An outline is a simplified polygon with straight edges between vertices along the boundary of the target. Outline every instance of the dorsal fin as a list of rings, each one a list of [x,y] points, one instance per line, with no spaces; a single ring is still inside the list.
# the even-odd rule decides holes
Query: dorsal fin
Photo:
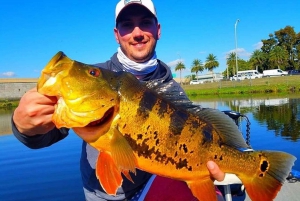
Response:
[[[205,108],[200,110],[195,113],[197,115],[202,119],[209,123],[210,123],[220,136],[221,139],[223,143],[227,145],[232,146],[238,149],[245,149],[252,148],[248,145],[247,145],[242,135],[237,126],[232,119],[222,112],[218,110],[209,108]]]

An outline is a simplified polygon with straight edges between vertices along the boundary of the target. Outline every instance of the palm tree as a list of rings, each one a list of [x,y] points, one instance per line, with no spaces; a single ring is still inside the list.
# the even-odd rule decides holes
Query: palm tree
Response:
[[[265,59],[265,57],[264,53],[260,50],[255,50],[252,54],[250,58],[250,60],[252,63],[256,68],[257,71],[259,66],[260,68],[261,66],[261,70],[263,70],[262,65]]]
[[[276,64],[279,70],[280,66],[281,65],[282,65],[286,63],[287,63],[289,57],[288,52],[288,51],[283,48],[279,46],[275,46],[270,52],[270,58],[269,58],[271,62],[275,63],[275,66]]]
[[[209,54],[206,59],[206,61],[205,65],[204,65],[207,70],[211,71],[212,75],[213,73],[213,69],[219,66],[219,62],[217,60],[216,56],[212,55],[214,54]]]
[[[181,78],[182,78],[181,74],[182,70],[186,69],[185,68],[185,64],[184,66],[183,62],[179,61],[181,62],[178,62],[175,68],[175,71],[178,71],[179,69],[180,73],[180,85],[182,83]]]
[[[203,64],[202,64],[201,60],[197,59],[195,59],[192,64],[191,71],[191,73],[195,72],[196,73],[196,77],[198,81],[198,72],[203,72],[204,68]]]
[[[233,75],[237,73],[235,73],[235,68],[236,60],[235,62],[236,58],[236,53],[234,52],[230,52],[230,53],[227,57],[227,68],[229,72],[229,74],[233,76]]]

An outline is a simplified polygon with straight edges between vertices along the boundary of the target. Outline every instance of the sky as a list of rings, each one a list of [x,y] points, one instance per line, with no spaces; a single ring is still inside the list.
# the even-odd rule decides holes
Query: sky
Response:
[[[113,30],[115,23],[115,6],[119,0],[104,1],[100,0],[59,0],[43,1],[29,0],[0,0],[0,78],[38,78],[41,71],[48,62],[58,51],[62,51],[70,58],[88,64],[92,64],[106,61],[115,53],[118,47],[114,37]],[[270,34],[287,26],[292,26],[296,32],[300,32],[300,0],[291,0],[287,1],[277,0],[270,1],[264,0],[229,0],[225,1],[219,0],[204,1],[198,0],[172,1],[168,0],[153,0],[161,27],[162,34],[157,46],[156,51],[158,58],[169,65],[175,76],[179,77],[179,72],[174,70],[176,64],[181,60],[187,69],[182,72],[184,76],[191,74],[192,60],[199,59],[204,63],[208,54],[215,54],[220,65],[213,72],[223,72],[226,68],[226,55],[237,50],[238,56],[243,59],[248,60],[253,51],[260,48],[262,39],[268,39]],[[238,41],[236,49],[235,37]],[[237,18],[239,21],[235,29]],[[205,70],[202,74],[208,73]]]

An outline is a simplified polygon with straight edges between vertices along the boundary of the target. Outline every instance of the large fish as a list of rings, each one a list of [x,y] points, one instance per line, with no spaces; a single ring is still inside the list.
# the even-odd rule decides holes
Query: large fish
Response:
[[[108,194],[115,195],[117,190],[122,184],[122,174],[132,181],[130,174],[135,172],[137,168],[158,175],[186,182],[195,197],[202,201],[211,201],[216,200],[215,188],[206,166],[207,160],[215,161],[224,172],[236,174],[243,183],[250,198],[255,201],[264,201],[273,200],[276,196],[291,169],[296,157],[283,152],[269,151],[262,151],[244,152],[240,150],[249,147],[245,143],[233,121],[223,113],[213,109],[203,109],[194,113],[175,105],[153,91],[140,82],[131,74],[124,72],[114,72],[71,60],[60,51],[52,59],[42,71],[38,84],[38,91],[48,96],[56,96],[58,100],[53,117],[53,121],[58,128],[64,127],[71,128],[85,141],[100,151],[96,166],[96,174],[102,187]]]

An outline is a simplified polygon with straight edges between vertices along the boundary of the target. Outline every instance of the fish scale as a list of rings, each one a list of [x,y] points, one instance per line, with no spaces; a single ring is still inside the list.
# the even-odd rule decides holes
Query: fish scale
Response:
[[[269,201],[275,198],[290,170],[296,158],[288,153],[276,151],[263,151],[243,152],[239,150],[249,148],[233,121],[226,115],[215,109],[204,109],[193,111],[177,106],[170,102],[163,96],[150,89],[136,79],[132,74],[124,72],[114,72],[81,63],[70,59],[63,53],[59,51],[50,61],[42,71],[38,84],[38,92],[50,96],[56,96],[58,100],[56,108],[52,118],[54,123],[58,128],[63,127],[72,128],[77,135],[99,151],[99,155],[96,165],[96,175],[103,189],[110,195],[115,195],[123,180],[122,173],[128,180],[133,181],[130,172],[135,173],[137,169],[161,176],[186,182],[195,197],[202,201],[215,201],[216,197],[214,186],[206,166],[207,161],[215,161],[224,172],[236,174],[243,183],[250,198],[255,201]]]

